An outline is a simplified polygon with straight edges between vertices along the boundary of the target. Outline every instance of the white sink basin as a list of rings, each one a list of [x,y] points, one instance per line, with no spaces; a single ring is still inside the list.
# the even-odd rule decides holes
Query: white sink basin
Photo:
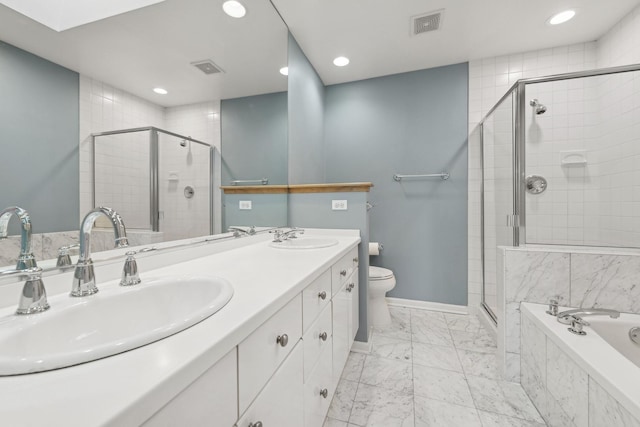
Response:
[[[286,249],[314,249],[330,247],[338,244],[338,240],[330,238],[315,238],[299,237],[294,239],[289,239],[282,242],[272,242],[268,245],[275,248]]]
[[[15,307],[0,311],[0,375],[14,375],[45,371],[95,360],[127,351],[148,344],[189,328],[220,310],[233,296],[233,288],[226,280],[211,276],[185,276],[156,279],[143,278],[141,285],[126,288],[115,285],[106,286],[95,295],[81,298],[72,298],[67,295],[59,295],[49,299],[51,307],[48,311],[34,315],[20,316],[14,314]]]

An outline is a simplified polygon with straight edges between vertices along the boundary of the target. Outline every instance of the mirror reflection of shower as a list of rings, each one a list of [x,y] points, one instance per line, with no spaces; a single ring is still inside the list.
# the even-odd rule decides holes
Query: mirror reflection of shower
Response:
[[[540,115],[544,114],[547,110],[546,106],[540,103],[538,99],[532,99],[530,102],[530,106],[534,108],[535,110],[536,115]]]

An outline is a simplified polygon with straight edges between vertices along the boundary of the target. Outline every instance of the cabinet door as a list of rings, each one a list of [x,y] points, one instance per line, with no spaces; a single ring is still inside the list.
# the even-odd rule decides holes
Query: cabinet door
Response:
[[[332,350],[327,346],[322,352],[318,361],[309,377],[305,382],[304,389],[304,408],[305,422],[304,427],[322,427],[335,391],[332,370]]]
[[[349,297],[350,299],[349,309],[350,313],[349,332],[349,341],[348,345],[350,350],[358,330],[359,324],[359,281],[357,269],[353,274],[351,281],[347,285],[353,284]]]
[[[261,422],[264,427],[302,427],[304,422],[303,375],[303,353],[302,346],[299,342],[276,372],[237,423],[236,427],[247,427]]]
[[[348,283],[344,283],[334,296],[332,300],[333,353],[333,375],[334,385],[337,385],[348,356],[350,348],[349,323],[351,322],[350,317],[350,308],[351,300],[349,297],[351,293],[346,290]]]
[[[239,404],[239,412],[243,413],[285,358],[302,337],[302,301],[301,296],[297,295],[285,306],[252,333],[238,346]],[[286,336],[286,342],[280,339]]]
[[[231,426],[237,417],[237,367],[236,348],[235,348],[225,356],[153,416],[143,424],[143,427],[204,426]]]

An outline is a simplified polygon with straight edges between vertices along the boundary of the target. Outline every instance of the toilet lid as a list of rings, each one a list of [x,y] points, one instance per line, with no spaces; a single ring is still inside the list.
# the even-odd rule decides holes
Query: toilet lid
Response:
[[[393,273],[391,270],[379,267],[374,266],[370,266],[369,269],[369,278],[371,279],[378,280],[387,279],[393,277]]]

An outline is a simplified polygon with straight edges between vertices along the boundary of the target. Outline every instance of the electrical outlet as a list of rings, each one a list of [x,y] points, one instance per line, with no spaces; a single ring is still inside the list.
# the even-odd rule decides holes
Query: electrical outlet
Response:
[[[242,210],[251,210],[252,208],[252,201],[239,201],[239,209]]]
[[[347,200],[332,200],[332,210],[346,210],[348,209]]]

